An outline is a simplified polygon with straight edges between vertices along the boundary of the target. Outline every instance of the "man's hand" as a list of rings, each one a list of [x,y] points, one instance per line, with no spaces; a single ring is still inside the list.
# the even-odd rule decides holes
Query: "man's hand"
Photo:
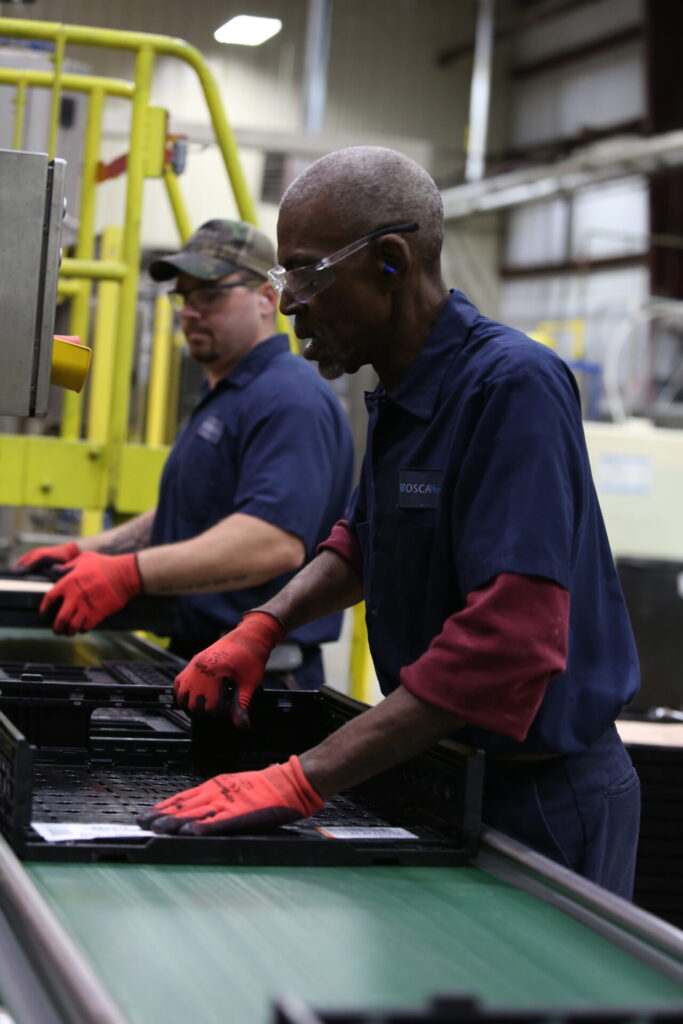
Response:
[[[30,573],[41,574],[54,566],[69,562],[80,556],[81,550],[75,540],[52,546],[45,546],[36,548],[20,556],[13,565],[12,570],[16,575],[26,575]]]
[[[265,612],[255,611],[246,613],[242,621],[228,634],[195,656],[175,679],[174,688],[178,706],[192,713],[229,713],[236,728],[249,728],[248,708],[254,692],[261,682],[270,653],[283,637],[286,631],[277,618]]]
[[[142,583],[135,553],[112,556],[86,551],[64,566],[66,574],[45,594],[39,609],[42,615],[60,598],[62,602],[53,622],[53,632],[73,635],[77,632],[91,629],[104,619],[120,609],[133,597],[142,592]]]
[[[182,792],[162,801],[137,817],[138,824],[143,828],[162,833],[200,835],[223,835],[267,830],[312,815],[321,809],[324,803],[304,775],[298,758],[294,754],[287,763],[272,765],[263,770],[219,775],[196,787]]]

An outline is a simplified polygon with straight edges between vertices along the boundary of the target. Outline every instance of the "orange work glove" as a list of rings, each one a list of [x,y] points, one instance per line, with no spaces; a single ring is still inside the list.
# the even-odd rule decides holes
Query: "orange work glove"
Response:
[[[56,564],[62,564],[74,560],[81,554],[81,550],[76,542],[71,541],[62,544],[39,547],[25,553],[18,558],[12,568],[13,572],[18,575],[26,575],[30,573],[40,574],[51,568]]]
[[[135,553],[111,556],[87,551],[64,566],[65,574],[44,596],[39,611],[44,615],[59,598],[62,603],[56,614],[53,624],[53,632],[71,635],[94,628],[98,623],[123,607],[133,597],[141,593],[143,588]]]
[[[195,656],[175,679],[174,690],[178,706],[192,713],[230,713],[236,728],[249,728],[248,708],[254,692],[261,682],[270,653],[285,635],[285,628],[277,618],[265,612],[253,611],[245,614],[241,622],[229,633]]]
[[[306,779],[297,756],[293,755],[286,764],[275,764],[261,770],[219,775],[198,786],[169,797],[138,816],[137,821],[141,827],[160,833],[200,835],[222,835],[269,830],[315,813],[323,807],[324,802]]]

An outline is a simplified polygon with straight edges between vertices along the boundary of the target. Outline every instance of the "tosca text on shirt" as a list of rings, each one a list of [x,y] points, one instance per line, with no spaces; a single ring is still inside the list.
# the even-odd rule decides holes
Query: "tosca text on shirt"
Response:
[[[437,508],[442,487],[443,472],[439,470],[421,470],[399,469],[399,488],[398,503],[399,507],[428,508]]]

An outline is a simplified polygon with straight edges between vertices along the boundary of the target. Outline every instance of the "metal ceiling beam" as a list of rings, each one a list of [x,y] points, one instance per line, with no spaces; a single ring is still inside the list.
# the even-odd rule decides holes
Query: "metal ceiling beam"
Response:
[[[309,0],[307,27],[304,56],[303,95],[303,116],[304,130],[308,133],[317,134],[322,131],[326,106],[327,84],[327,71],[329,59],[333,5],[333,0]]]
[[[564,195],[585,187],[635,174],[649,174],[683,164],[683,129],[649,137],[617,137],[577,150],[573,155],[551,165],[545,164],[518,170],[449,188],[441,192],[446,219],[456,219],[508,208]]]
[[[465,179],[469,182],[481,180],[485,171],[486,149],[489,115],[491,82],[491,71],[493,51],[494,0],[477,0],[477,20],[474,59],[471,84],[468,132],[465,172]]]
[[[509,18],[505,24],[501,24],[494,34],[496,43],[501,42],[526,28],[531,27],[544,20],[556,17],[566,12],[574,13],[581,6],[598,4],[601,0],[560,0],[560,2],[547,5],[526,13]],[[463,43],[439,52],[435,58],[435,62],[438,66],[447,67],[459,59],[466,57],[472,57],[474,49],[474,37]]]

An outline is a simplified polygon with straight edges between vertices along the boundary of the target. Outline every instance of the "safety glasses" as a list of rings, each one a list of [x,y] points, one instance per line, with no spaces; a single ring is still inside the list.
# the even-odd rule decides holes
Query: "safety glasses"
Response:
[[[228,291],[237,287],[257,287],[265,282],[261,280],[242,280],[234,282],[200,286],[184,291],[172,291],[167,294],[175,310],[180,313],[187,305],[196,312],[203,313],[218,305]]]
[[[380,228],[347,245],[316,263],[290,270],[279,265],[268,271],[268,276],[277,294],[282,295],[285,290],[298,302],[305,303],[330,285],[335,279],[334,265],[365,247],[373,240],[388,234],[413,232],[419,229],[418,222],[407,222]]]

